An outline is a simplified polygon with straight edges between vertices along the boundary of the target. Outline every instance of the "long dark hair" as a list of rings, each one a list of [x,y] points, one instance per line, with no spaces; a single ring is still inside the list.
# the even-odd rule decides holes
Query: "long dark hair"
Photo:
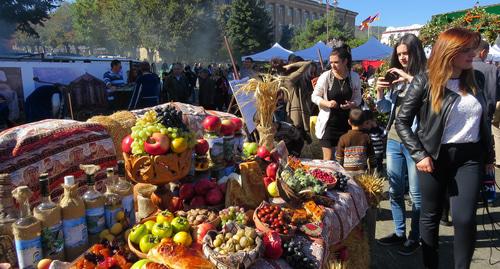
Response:
[[[346,59],[348,60],[347,63],[348,70],[350,71],[352,67],[352,58],[351,51],[350,47],[346,44],[343,45],[338,47],[333,48],[332,53],[331,51],[330,56],[337,55],[340,59],[344,60]]]
[[[390,68],[395,67],[403,70],[413,76],[426,71],[426,64],[427,60],[425,54],[422,44],[418,37],[413,34],[406,34],[400,38],[398,42],[394,45],[394,49],[391,58]],[[397,47],[401,45],[406,45],[408,52],[408,64],[407,68],[403,68],[403,67],[399,61],[397,53]]]

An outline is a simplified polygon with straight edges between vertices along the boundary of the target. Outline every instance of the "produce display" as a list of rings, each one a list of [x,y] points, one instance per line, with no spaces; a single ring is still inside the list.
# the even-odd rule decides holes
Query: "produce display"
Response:
[[[309,173],[317,179],[326,184],[327,185],[335,186],[337,182],[337,180],[335,176],[334,177],[332,173],[322,170],[323,169],[314,169],[309,172]]]
[[[111,241],[104,240],[102,244],[96,244],[91,247],[83,256],[83,257],[77,260],[72,268],[78,269],[109,268],[130,268],[138,260],[136,256],[128,250],[126,248],[123,244],[117,241]]]
[[[184,203],[192,207],[197,207],[212,206],[221,205],[223,202],[226,189],[224,184],[219,185],[213,180],[207,178],[199,180],[195,183],[185,183],[180,186],[179,191],[179,197]]]
[[[186,212],[187,211],[177,211],[175,215],[180,216],[187,218],[189,222],[193,225],[198,225],[207,222],[213,222],[218,218],[218,214],[213,211],[207,209],[203,209],[195,208],[197,209],[192,209]]]
[[[246,214],[244,209],[240,207],[236,206],[231,206],[229,207],[224,209],[219,212],[219,216],[221,219],[222,228],[223,227],[228,223],[231,222],[235,222],[240,225],[246,225],[248,221],[248,217]]]
[[[337,180],[337,183],[334,188],[336,190],[342,191],[346,191],[347,189],[347,184],[349,177],[345,175],[340,172],[336,171],[335,173],[334,171],[334,175]]]
[[[264,204],[256,210],[256,215],[259,221],[263,223],[266,227],[272,231],[278,232],[280,234],[287,235],[292,232],[293,228],[290,224],[290,219],[287,213],[279,207],[275,205]]]
[[[294,192],[299,193],[302,191],[311,191],[319,195],[326,193],[326,185],[322,182],[318,180],[313,176],[301,168],[299,168],[294,171],[287,169],[282,172],[281,176],[288,186],[293,189]]]
[[[255,242],[257,235],[256,229],[249,227],[245,227],[243,228],[238,228],[236,233],[226,232],[222,232],[218,234],[213,242],[213,249],[218,253],[224,255],[234,253],[240,251],[249,251],[256,247]]]

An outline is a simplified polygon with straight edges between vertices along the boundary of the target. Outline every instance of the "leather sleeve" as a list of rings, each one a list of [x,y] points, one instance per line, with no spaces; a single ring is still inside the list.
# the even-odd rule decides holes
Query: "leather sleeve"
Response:
[[[407,94],[404,97],[395,121],[395,129],[416,163],[429,156],[420,141],[418,137],[411,129],[415,117],[419,112],[423,104],[423,98],[425,97],[426,85],[426,80],[425,75],[419,75],[413,78],[412,84],[409,87]]]

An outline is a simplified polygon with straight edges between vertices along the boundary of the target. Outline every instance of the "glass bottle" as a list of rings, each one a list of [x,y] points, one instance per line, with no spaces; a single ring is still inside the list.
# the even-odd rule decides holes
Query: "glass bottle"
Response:
[[[134,203],[133,194],[133,185],[126,179],[125,174],[125,164],[123,160],[117,161],[118,167],[118,179],[113,189],[113,191],[121,197],[122,205],[127,220],[130,227],[134,225],[136,220]]]
[[[119,216],[119,212],[123,212],[122,209],[122,204],[121,197],[117,194],[113,193],[112,190],[116,185],[113,168],[107,168],[107,178],[105,184],[106,188],[105,197],[105,220],[107,228],[111,229],[115,223],[122,219],[122,216]]]
[[[41,198],[41,202],[38,206],[34,208],[34,216],[41,222],[42,228],[42,239],[43,255],[52,259],[64,260],[64,245],[63,228],[61,218],[61,209],[58,204],[54,203],[50,198],[49,181],[48,174],[45,173],[40,175],[39,179]]]
[[[86,171],[88,189],[83,196],[84,201],[86,209],[86,215],[87,227],[89,235],[89,242],[92,244],[99,242],[99,233],[105,229],[105,222],[104,211],[105,199],[103,194],[97,190],[95,183],[94,176],[95,170],[94,173],[89,173]]]

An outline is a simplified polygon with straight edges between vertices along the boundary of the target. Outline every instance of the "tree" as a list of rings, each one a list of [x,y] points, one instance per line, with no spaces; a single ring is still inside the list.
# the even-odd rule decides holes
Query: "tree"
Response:
[[[8,23],[13,23],[17,25],[16,29],[32,35],[38,35],[34,28],[34,25],[43,25],[43,22],[49,18],[49,13],[58,6],[61,0],[2,0],[0,3],[0,21],[2,20]]]
[[[248,54],[269,48],[273,41],[272,37],[273,27],[272,29],[271,19],[265,8],[263,1],[257,0],[234,0],[231,5],[231,9],[226,29],[225,29],[236,55]]]
[[[292,41],[294,34],[294,30],[293,26],[289,25],[284,25],[286,26],[282,26],[281,33],[281,37],[279,41],[279,44],[283,46],[284,48],[289,49],[292,47]]]
[[[297,30],[295,35],[292,40],[292,50],[299,50],[307,48],[312,46],[319,41],[325,41],[330,40],[333,38],[339,40],[351,40],[354,36],[354,31],[346,25],[341,25],[336,21],[334,16],[334,12],[330,12],[328,17],[326,16],[316,20],[309,20],[303,28]],[[328,36],[326,30],[327,22],[329,27]]]
[[[90,54],[93,54],[94,49],[98,47],[102,47],[106,46],[106,39],[104,26],[102,22],[102,11],[99,5],[100,0],[77,0],[71,6],[72,20],[72,24],[76,40],[80,43],[88,47],[90,51]]]
[[[65,49],[66,53],[71,53],[71,46],[74,46],[77,53],[78,53],[78,45],[75,41],[75,32],[73,31],[72,24],[70,5],[66,3],[64,3],[52,14],[50,20],[46,21],[45,26],[37,28],[39,31],[41,39],[53,48],[62,47]]]
[[[347,43],[351,48],[355,48],[367,42],[368,38],[364,37],[366,38],[354,38],[347,41]]]

